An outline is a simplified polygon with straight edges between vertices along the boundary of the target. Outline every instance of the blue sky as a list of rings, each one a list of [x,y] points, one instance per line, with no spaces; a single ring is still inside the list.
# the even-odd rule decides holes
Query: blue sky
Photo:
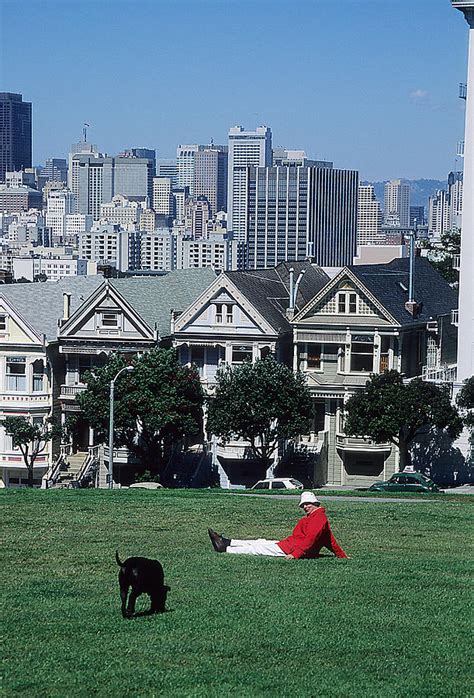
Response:
[[[334,160],[335,166],[358,169],[363,179],[378,180],[398,177],[443,179],[454,166],[456,143],[463,138],[464,104],[457,97],[458,83],[466,80],[467,52],[467,25],[461,13],[451,8],[449,0],[65,0],[0,0],[0,90],[20,93],[33,104],[34,163],[39,165],[48,157],[65,157],[71,143],[80,140],[83,121],[91,124],[90,139],[111,156],[128,146],[155,147],[159,157],[174,157],[177,143],[226,143],[228,128],[239,123],[248,128],[264,124],[272,128],[274,145],[306,150],[309,156]]]

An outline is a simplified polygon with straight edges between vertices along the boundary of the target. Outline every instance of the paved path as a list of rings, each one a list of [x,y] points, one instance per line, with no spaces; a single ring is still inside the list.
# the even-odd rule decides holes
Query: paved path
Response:
[[[360,497],[339,495],[341,496],[320,495],[318,494],[318,498],[322,501],[328,500],[339,501],[363,502],[384,503],[416,503],[435,502],[440,503],[441,499],[408,498],[382,497]],[[275,499],[285,499],[298,500],[301,495],[289,495],[259,494],[229,492],[228,495],[234,496],[268,498]]]

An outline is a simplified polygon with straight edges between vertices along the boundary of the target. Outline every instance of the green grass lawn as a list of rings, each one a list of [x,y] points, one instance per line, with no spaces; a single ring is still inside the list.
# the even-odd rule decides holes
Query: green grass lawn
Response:
[[[291,560],[214,554],[206,532],[209,525],[228,536],[280,538],[288,534],[300,515],[295,500],[233,496],[219,491],[74,490],[42,491],[10,490],[1,493],[3,540],[2,550],[3,696],[365,696],[471,696],[472,609],[470,584],[471,556],[467,546],[472,529],[472,500],[397,503],[328,501],[327,510],[335,535],[352,559],[342,561],[329,556],[314,560]],[[168,596],[169,613],[126,620],[121,618],[115,558],[116,547],[122,559],[130,555],[158,557],[164,565],[166,582],[173,588]],[[148,597],[140,597],[136,610],[148,608]]]

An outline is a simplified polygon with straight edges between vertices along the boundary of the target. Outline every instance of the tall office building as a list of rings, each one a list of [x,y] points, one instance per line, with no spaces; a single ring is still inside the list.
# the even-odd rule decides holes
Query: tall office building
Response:
[[[194,192],[194,178],[195,154],[206,147],[202,145],[192,144],[186,145],[178,145],[177,150],[177,186],[181,188],[184,187],[188,187],[190,195],[192,196]]]
[[[21,94],[0,92],[0,182],[5,182],[5,175],[7,171],[18,171],[32,166],[32,103],[24,102]]]
[[[421,226],[425,224],[425,206],[410,206],[410,227],[413,228],[415,224],[415,220],[417,226]]]
[[[41,169],[40,176],[44,181],[51,181],[67,183],[67,163],[66,159],[58,158],[51,158],[46,160],[45,166]]]
[[[156,161],[156,177],[168,177],[172,179],[173,188],[178,187],[178,166],[176,158],[172,159],[167,159],[161,158]]]
[[[410,187],[408,183],[400,179],[385,182],[384,193],[384,224],[394,227],[408,228],[410,221]]]
[[[311,257],[318,265],[331,267],[352,264],[356,252],[357,226],[358,172],[354,171],[312,167],[293,167],[280,166],[276,167],[248,167],[248,212],[247,267],[252,268],[261,268],[274,266],[283,261],[296,261]]]
[[[226,210],[227,206],[228,151],[227,146],[211,146],[195,153],[194,162],[194,197],[204,196],[209,203],[211,215],[216,215],[219,211]]]
[[[357,245],[375,245],[384,243],[384,237],[381,230],[382,222],[382,213],[380,204],[375,195],[373,185],[359,185],[358,190],[357,225]]]
[[[460,230],[462,226],[463,190],[463,172],[450,172],[448,176],[448,193],[449,207],[450,229],[453,230]]]
[[[236,126],[229,129],[228,172],[228,231],[233,232],[234,238],[238,241],[245,241],[247,237],[247,198],[249,166],[256,167],[270,167],[272,163],[272,136],[270,128],[263,126],[258,128],[254,131],[245,131],[242,126]]]
[[[92,215],[96,221],[100,216],[100,204],[110,202],[115,194],[119,194],[128,198],[150,201],[152,196],[153,170],[153,161],[145,158],[135,158],[107,157],[96,152],[71,154],[71,190],[76,197],[76,212]]]
[[[81,166],[79,159],[74,157],[76,155],[83,154],[98,158],[99,154],[97,150],[97,146],[84,140],[82,142],[72,144],[68,157],[67,182],[68,188],[72,191],[75,196],[76,206],[76,212],[79,212],[79,170]]]
[[[442,235],[450,229],[449,202],[447,190],[438,190],[434,195],[429,198],[428,225],[428,233],[439,240]]]
[[[152,207],[156,213],[162,214],[169,217],[173,216],[174,202],[172,191],[172,182],[171,178],[163,177],[155,177],[153,180],[153,190]]]
[[[156,173],[156,150],[140,147],[138,148],[131,148],[127,149],[120,153],[118,157],[147,159],[153,161],[153,177]]]

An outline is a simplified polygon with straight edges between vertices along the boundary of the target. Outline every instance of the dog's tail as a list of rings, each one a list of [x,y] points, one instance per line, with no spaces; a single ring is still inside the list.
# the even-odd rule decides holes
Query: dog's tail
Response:
[[[123,566],[123,563],[120,561],[118,553],[118,550],[116,550],[116,552],[115,556],[117,564],[121,567]]]

